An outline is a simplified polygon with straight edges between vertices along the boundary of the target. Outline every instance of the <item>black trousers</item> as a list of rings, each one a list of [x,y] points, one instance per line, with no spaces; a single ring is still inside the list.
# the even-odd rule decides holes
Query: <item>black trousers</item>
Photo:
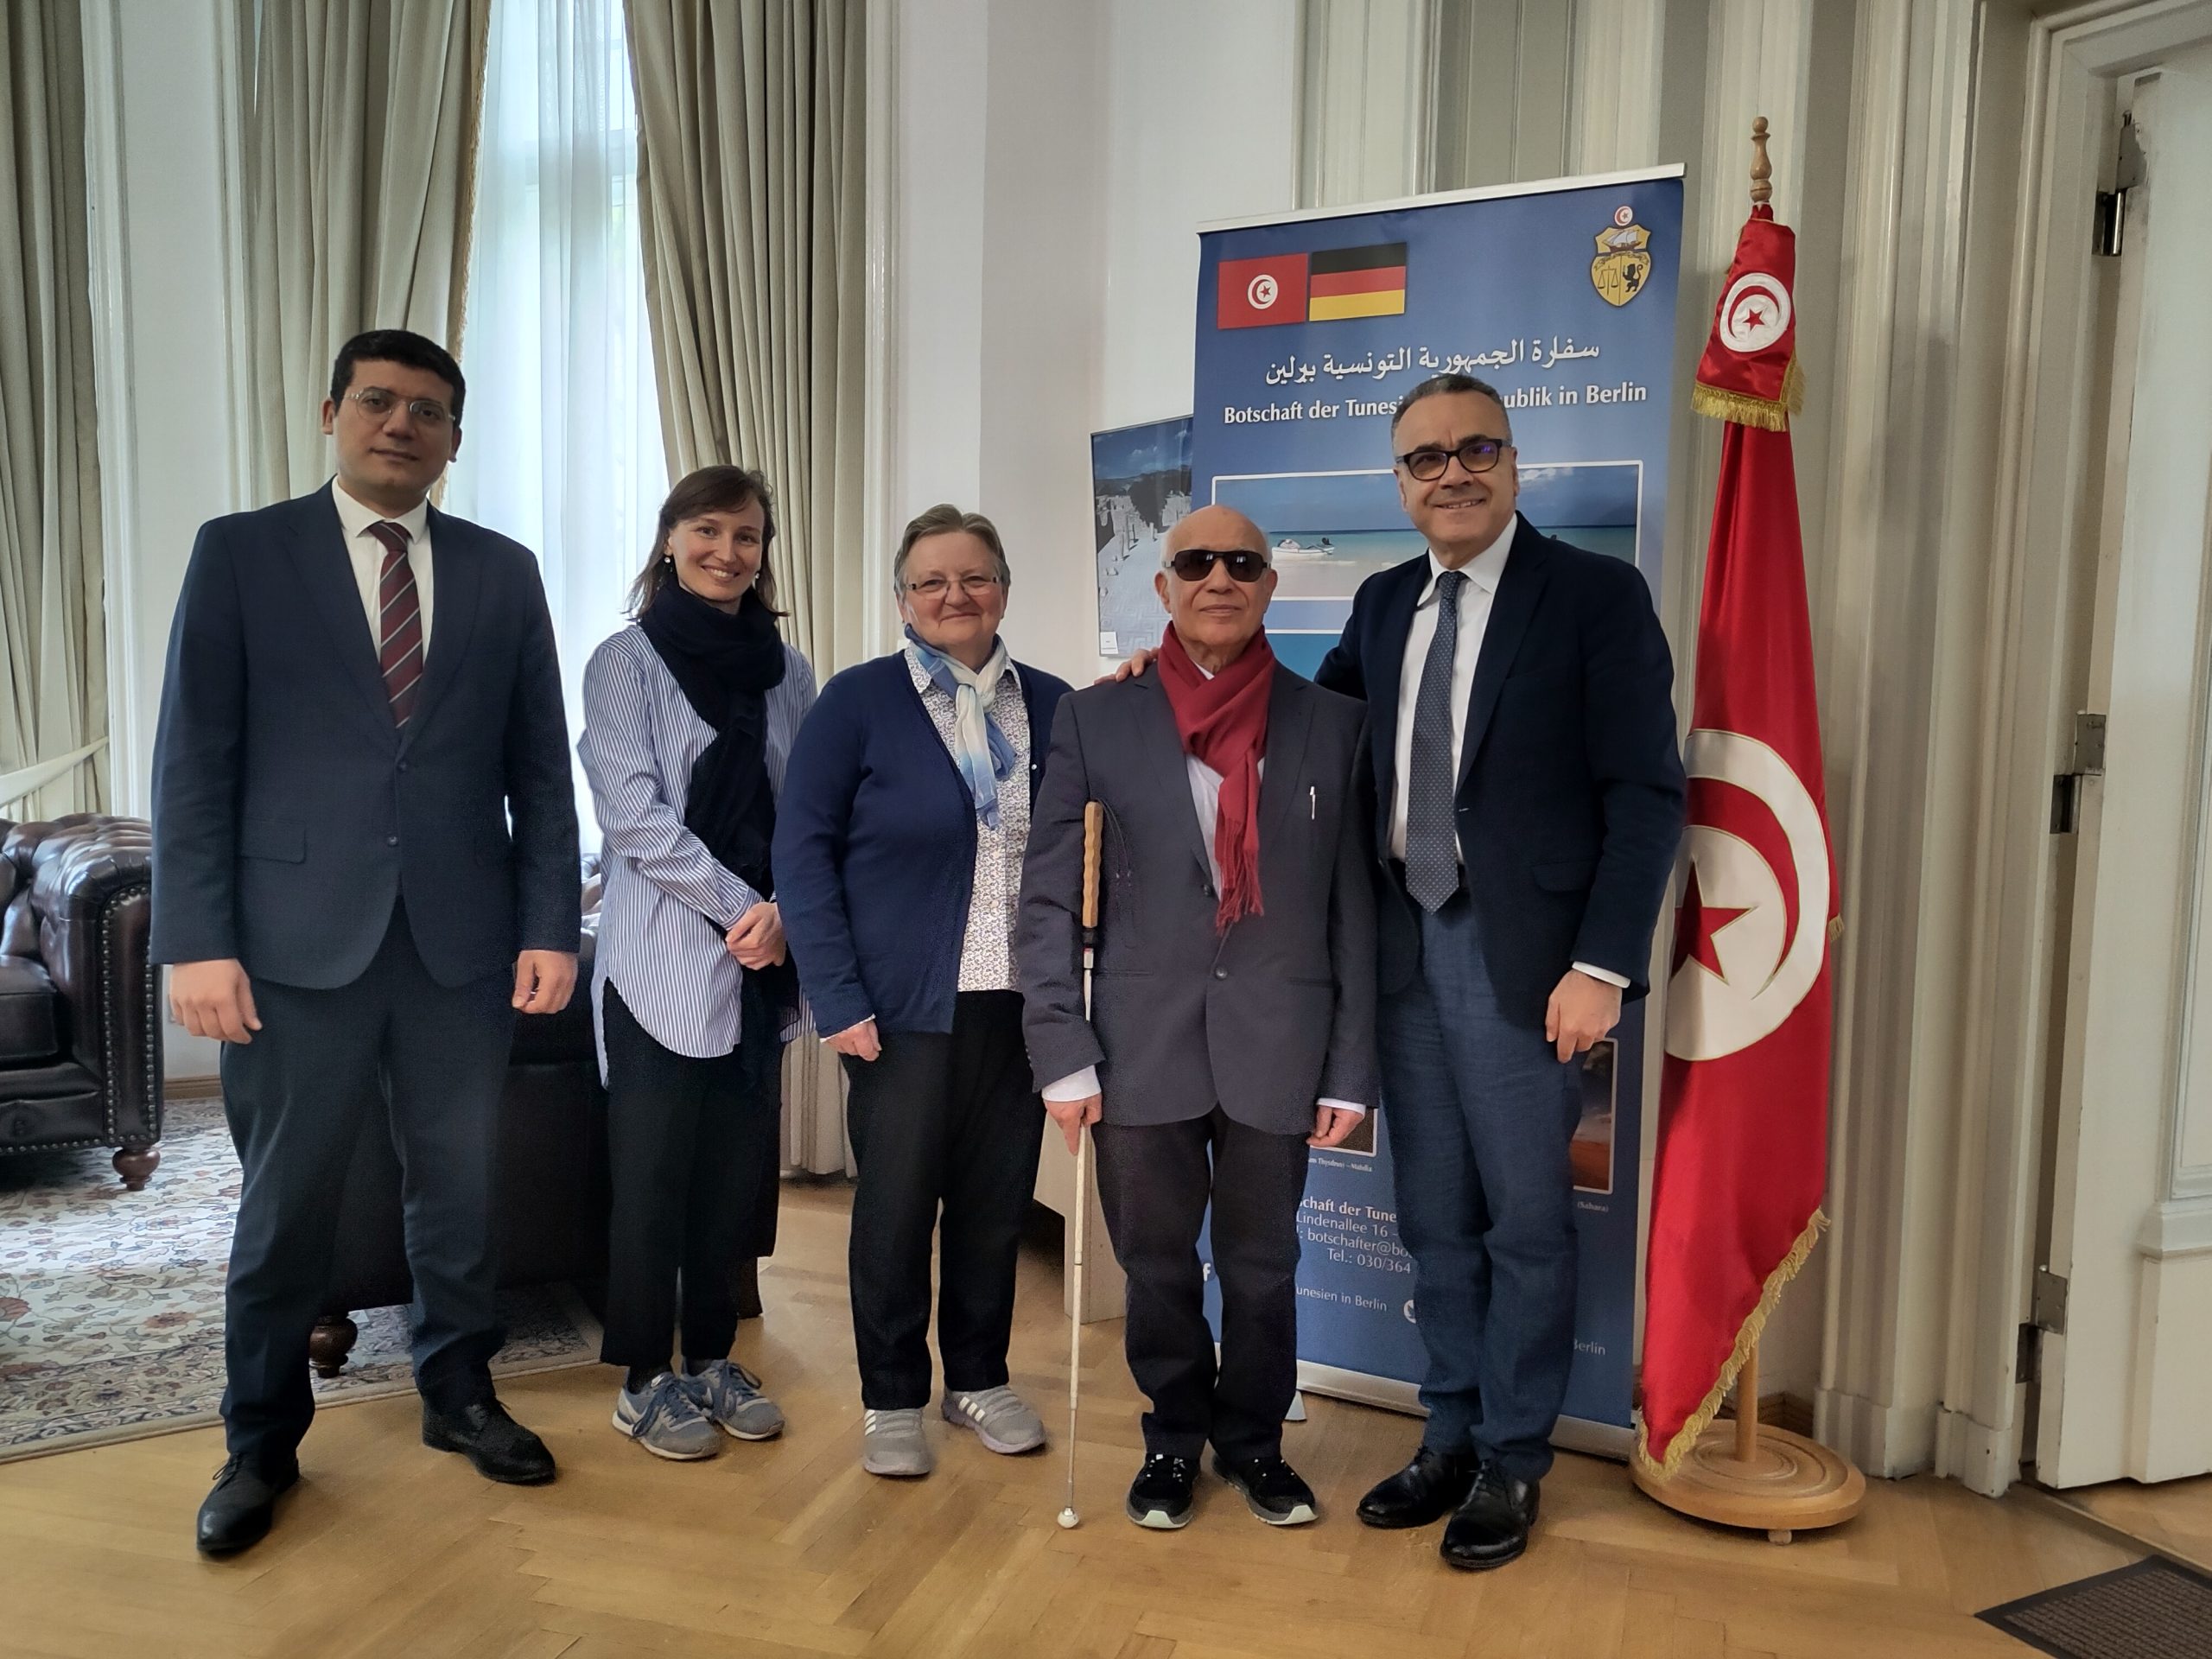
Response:
[[[772,1179],[779,1154],[782,1039],[776,1012],[755,989],[751,974],[744,976],[741,1045],[726,1055],[705,1058],[675,1054],[643,1029],[611,982],[603,988],[602,1027],[607,1062],[610,1185],[609,1264],[602,1361],[624,1367],[665,1367],[680,1313],[682,1355],[702,1361],[727,1357],[734,1343],[740,1313],[731,1277],[741,1257],[754,1255],[765,1180]]]
[[[1281,1422],[1296,1390],[1296,1272],[1300,1255],[1297,1217],[1306,1179],[1308,1151],[1304,1134],[1278,1135],[1237,1123],[1217,1107],[1204,1117],[1160,1125],[1097,1124],[1093,1130],[1102,1205],[1117,1259],[1128,1277],[1125,1351],[1133,1377],[1153,1403],[1142,1423],[1147,1452],[1197,1459],[1207,1441],[1231,1458],[1280,1454]],[[1196,1246],[1211,1202],[1213,1268],[1221,1287],[1223,1313],[1219,1359],[1204,1309],[1204,1277]]]
[[[882,1033],[879,1058],[866,1064],[847,1057],[849,1127],[859,1169],[849,1243],[849,1277],[863,1402],[870,1409],[918,1408],[930,1398],[931,1243],[937,1231],[939,1274],[938,1334],[947,1391],[967,1392],[1006,1385],[1020,1225],[1034,1189],[1045,1112],[1033,1084],[1021,1033],[1021,998],[1015,991],[959,993],[951,1033]]]
[[[402,1169],[405,1248],[415,1290],[412,1348],[417,1389],[441,1408],[454,1409],[491,1391],[488,1363],[505,1341],[495,1312],[493,1202],[497,1116],[512,1037],[512,972],[502,971],[455,988],[438,984],[420,960],[402,906],[396,906],[384,943],[362,976],[345,988],[311,990],[257,979],[251,986],[262,1027],[247,1044],[225,1044],[219,1062],[227,1122],[243,1166],[243,1183],[226,1283],[225,1424],[229,1451],[272,1475],[289,1468],[315,1412],[308,1361],[308,1338],[333,1276],[340,1192],[367,1118],[385,1122]]]

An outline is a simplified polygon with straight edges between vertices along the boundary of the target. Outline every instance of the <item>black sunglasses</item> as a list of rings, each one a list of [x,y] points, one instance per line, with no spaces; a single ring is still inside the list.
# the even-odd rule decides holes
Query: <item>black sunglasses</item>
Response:
[[[1201,582],[1208,578],[1217,560],[1224,563],[1232,580],[1243,584],[1255,583],[1269,567],[1266,556],[1244,549],[1224,550],[1190,548],[1177,552],[1167,563],[1175,575],[1185,582]]]
[[[1455,455],[1468,474],[1481,474],[1494,468],[1503,450],[1512,446],[1508,440],[1488,436],[1473,436],[1454,448],[1420,448],[1395,458],[1414,480],[1431,482],[1443,476]]]

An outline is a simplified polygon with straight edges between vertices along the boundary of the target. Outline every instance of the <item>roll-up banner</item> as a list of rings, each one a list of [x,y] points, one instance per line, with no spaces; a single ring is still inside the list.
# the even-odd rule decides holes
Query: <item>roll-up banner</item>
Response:
[[[1423,378],[1448,371],[1475,376],[1503,393],[1518,453],[1521,512],[1548,535],[1636,564],[1656,592],[1662,563],[1683,186],[1679,166],[1212,226],[1202,231],[1189,499],[1234,505],[1262,527],[1281,577],[1266,622],[1280,660],[1310,677],[1338,635],[1363,579],[1426,551],[1399,501],[1389,435],[1395,400]],[[1300,1350],[1302,1387],[1383,1406],[1414,1410],[1425,1367],[1409,1257],[1398,1239],[1387,1100],[1342,1149],[1314,1152],[1300,1217]],[[1580,1249],[1575,1359],[1557,1443],[1624,1457],[1630,1448],[1644,1032],[1640,1003],[1584,1064],[1584,1114],[1573,1150]],[[1209,1311],[1218,1330],[1218,1293],[1208,1273]]]

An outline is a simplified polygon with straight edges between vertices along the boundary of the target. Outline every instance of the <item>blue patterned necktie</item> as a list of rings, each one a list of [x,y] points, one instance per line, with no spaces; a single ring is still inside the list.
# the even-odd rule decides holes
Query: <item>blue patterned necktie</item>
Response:
[[[1452,750],[1453,673],[1459,625],[1459,599],[1468,577],[1459,571],[1445,571],[1438,577],[1436,624],[1418,684],[1411,741],[1405,853],[1406,883],[1408,893],[1425,911],[1437,912],[1458,890],[1460,876],[1454,824],[1455,772]]]

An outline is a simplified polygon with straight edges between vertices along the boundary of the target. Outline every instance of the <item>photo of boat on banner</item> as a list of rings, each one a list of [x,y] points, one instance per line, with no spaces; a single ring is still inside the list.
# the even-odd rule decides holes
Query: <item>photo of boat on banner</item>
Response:
[[[1214,480],[1213,500],[1237,508],[1261,524],[1280,581],[1265,620],[1280,658],[1308,676],[1341,632],[1357,588],[1366,577],[1422,553],[1422,539],[1408,522],[1389,467],[1360,471],[1220,475]],[[1520,469],[1520,509],[1538,529],[1585,549],[1636,563],[1642,467],[1635,461],[1546,464],[1523,461]]]

